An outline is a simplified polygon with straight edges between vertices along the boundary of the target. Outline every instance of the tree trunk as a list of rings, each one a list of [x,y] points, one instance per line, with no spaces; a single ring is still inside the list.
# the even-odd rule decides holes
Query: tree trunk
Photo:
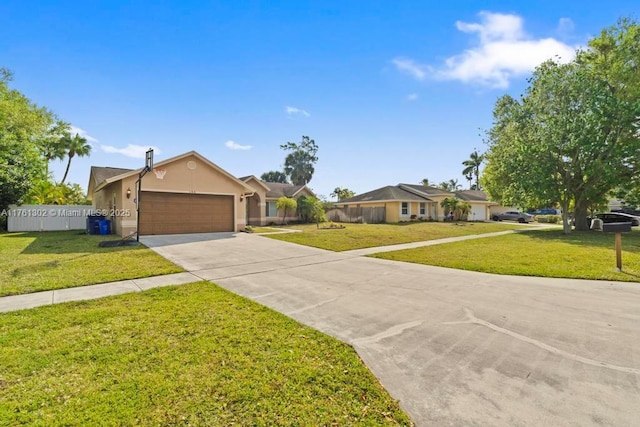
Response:
[[[563,232],[565,234],[570,234],[572,230],[572,226],[571,221],[569,217],[569,202],[562,202],[561,205],[562,212]]]
[[[285,223],[287,211],[287,208],[285,208],[284,211],[282,223],[281,225],[284,225]]]
[[[72,157],[70,156],[68,159],[68,161],[64,175],[61,181],[61,184],[65,184],[64,183],[67,177],[69,170]]]
[[[574,214],[575,226],[576,231],[589,231],[589,225],[587,219],[587,203],[580,199],[576,199],[575,208]]]

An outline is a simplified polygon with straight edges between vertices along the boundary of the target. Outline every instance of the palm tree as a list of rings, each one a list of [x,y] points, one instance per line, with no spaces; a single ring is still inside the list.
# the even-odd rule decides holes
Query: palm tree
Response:
[[[429,179],[427,178],[425,178],[420,181],[420,182],[423,186],[427,187],[431,185]]]
[[[469,177],[475,176],[476,183],[475,184],[475,189],[480,191],[479,179],[480,167],[484,159],[484,155],[477,152],[475,149],[470,155],[469,159],[462,162],[465,167],[461,173],[468,178],[471,183],[471,179]]]
[[[447,182],[448,190],[453,192],[459,190],[461,187],[460,183],[459,185],[457,179],[450,179],[448,183]]]
[[[91,151],[91,145],[87,143],[86,138],[82,137],[77,133],[74,137],[71,137],[71,133],[67,133],[60,141],[68,158],[66,169],[63,177],[61,183],[64,183],[66,179],[68,174],[71,161],[74,156],[83,157],[89,155]]]
[[[453,197],[447,197],[442,200],[440,204],[443,209],[445,214],[445,218],[448,218],[450,213],[455,213],[459,201],[457,198]]]
[[[53,160],[63,160],[66,156],[66,151],[63,143],[62,142],[63,137],[69,132],[70,126],[67,122],[57,121],[47,132],[45,138],[41,141],[40,148],[43,156],[46,160],[46,175],[49,176],[49,163]]]
[[[469,217],[468,216],[471,211],[471,205],[466,201],[459,201],[456,206],[455,209],[454,214],[456,218],[456,220],[465,220]]]
[[[351,197],[355,196],[355,192],[352,191],[347,188],[336,187],[330,195],[332,197],[336,197],[339,201],[351,198]]]
[[[38,204],[52,204],[59,205],[66,204],[67,200],[64,194],[62,186],[60,184],[56,185],[49,181],[40,181],[33,187],[27,197],[27,203]]]

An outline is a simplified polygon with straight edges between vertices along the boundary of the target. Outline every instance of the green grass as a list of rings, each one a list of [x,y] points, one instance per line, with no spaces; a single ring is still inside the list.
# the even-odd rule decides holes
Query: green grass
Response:
[[[294,225],[282,228],[303,230],[301,233],[277,234],[266,237],[285,241],[334,251],[340,251],[413,242],[476,234],[480,234],[515,229],[522,229],[527,227],[513,223],[484,223],[476,222],[462,223],[424,222],[401,224],[343,224],[347,227],[343,229],[317,229],[315,224]]]
[[[40,426],[77,425],[193,425],[207,426],[228,425],[410,425],[410,421],[349,346],[264,307],[206,282],[164,288],[96,300],[49,306],[0,315],[0,424]]]
[[[614,235],[595,232],[574,232],[568,236],[557,230],[536,230],[507,235],[391,252],[372,255],[378,258],[498,274],[566,278],[626,281],[635,282],[640,281],[640,230],[622,235],[622,254],[623,272],[617,272]]]
[[[4,233],[0,235],[0,296],[4,296],[107,282],[181,272],[181,268],[171,263],[144,246],[105,248],[98,247],[99,241],[119,239],[119,236],[101,236],[82,234],[77,231],[55,232]]]

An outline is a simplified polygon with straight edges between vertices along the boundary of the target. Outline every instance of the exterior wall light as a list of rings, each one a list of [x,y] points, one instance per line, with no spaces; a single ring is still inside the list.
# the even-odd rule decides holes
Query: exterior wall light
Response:
[[[129,187],[126,191],[126,197],[128,200],[131,196],[131,190]]]

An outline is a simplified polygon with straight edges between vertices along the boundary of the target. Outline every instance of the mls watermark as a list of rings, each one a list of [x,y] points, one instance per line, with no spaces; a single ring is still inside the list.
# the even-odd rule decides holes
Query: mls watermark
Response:
[[[0,216],[13,217],[36,217],[40,218],[49,217],[86,217],[90,215],[109,217],[128,217],[132,214],[130,209],[101,209],[79,208],[74,209],[66,208],[14,208],[10,209],[4,209],[0,212]]]

